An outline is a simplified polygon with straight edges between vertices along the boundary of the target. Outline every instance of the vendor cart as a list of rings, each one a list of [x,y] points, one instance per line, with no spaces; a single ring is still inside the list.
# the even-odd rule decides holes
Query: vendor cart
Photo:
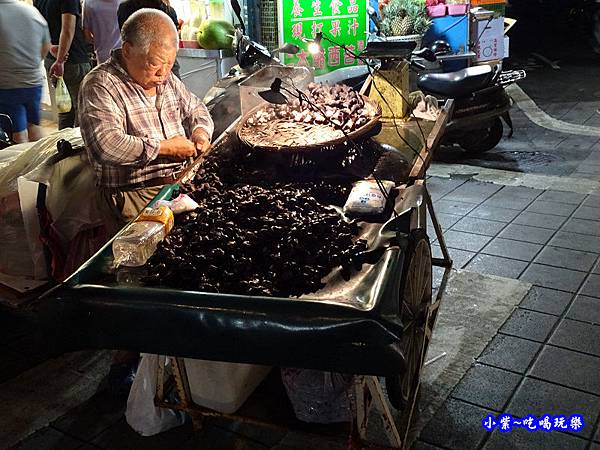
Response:
[[[194,404],[191,397],[184,358],[298,368],[354,374],[354,411],[350,425],[341,426],[352,447],[367,446],[367,424],[372,408],[379,413],[392,448],[403,448],[419,386],[419,378],[450,268],[452,264],[427,190],[425,175],[452,109],[452,101],[445,105],[422,145],[420,153],[411,160],[403,183],[397,186],[396,217],[370,227],[371,241],[380,243],[378,260],[364,268],[340,288],[295,299],[225,294],[145,287],[116,272],[112,266],[112,240],[68,279],[45,294],[40,305],[46,315],[45,322],[57,353],[85,349],[122,349],[169,356],[171,370],[164,370],[165,356],[159,357],[156,405],[187,411],[198,428],[206,417],[219,416],[254,424],[330,433],[337,427],[309,427],[282,411],[284,404],[276,400],[282,392],[267,379],[236,414],[223,414]],[[426,230],[429,213],[444,258],[432,258],[429,238]],[[214,144],[212,151],[216,152],[235,144],[235,121]],[[432,298],[432,264],[446,269],[436,296]],[[381,383],[383,377],[390,404],[403,412],[402,428],[395,423]],[[181,184],[192,177],[203,161],[198,160],[177,180]],[[164,188],[153,202],[170,197],[176,184]],[[177,402],[169,394],[170,388],[178,391]],[[268,412],[269,403],[280,409]]]

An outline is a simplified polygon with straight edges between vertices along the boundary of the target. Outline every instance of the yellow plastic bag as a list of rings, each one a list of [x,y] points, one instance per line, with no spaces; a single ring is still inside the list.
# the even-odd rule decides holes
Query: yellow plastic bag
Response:
[[[57,79],[55,94],[55,98],[57,109],[59,113],[66,113],[70,112],[72,107],[71,98],[69,92],[62,76]]]

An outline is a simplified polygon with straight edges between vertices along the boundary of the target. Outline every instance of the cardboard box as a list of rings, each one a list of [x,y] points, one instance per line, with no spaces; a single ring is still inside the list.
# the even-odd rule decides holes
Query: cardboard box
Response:
[[[503,58],[504,52],[504,22],[503,18],[492,18],[485,20],[478,20],[474,22],[471,40],[473,44],[477,61],[488,61]]]

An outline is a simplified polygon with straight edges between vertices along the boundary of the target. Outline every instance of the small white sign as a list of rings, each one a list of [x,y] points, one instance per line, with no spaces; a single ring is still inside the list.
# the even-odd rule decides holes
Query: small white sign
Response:
[[[476,59],[479,61],[486,61],[500,59],[504,58],[504,34],[503,17],[476,21],[475,23],[473,41],[476,45],[475,46]]]

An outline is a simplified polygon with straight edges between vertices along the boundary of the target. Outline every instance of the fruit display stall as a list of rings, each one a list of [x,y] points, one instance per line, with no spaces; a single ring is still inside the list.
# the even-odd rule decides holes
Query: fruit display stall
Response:
[[[419,377],[451,263],[423,178],[443,132],[452,104],[447,104],[424,136],[419,151],[410,159],[373,138],[378,132],[378,107],[373,101],[345,87],[312,85],[306,97],[278,106],[262,104],[233,123],[216,141],[209,153],[195,161],[174,185],[165,186],[150,205],[186,192],[200,207],[176,216],[174,227],[142,267],[114,267],[113,242],[126,232],[125,228],[72,276],[44,296],[50,330],[58,352],[89,348],[116,348],[170,356],[169,372],[165,371],[165,357],[159,358],[156,404],[190,413],[197,427],[206,417],[219,416],[256,424],[290,427],[300,425],[277,400],[275,413],[256,412],[251,405],[257,396],[263,406],[273,402],[273,391],[263,387],[269,377],[237,413],[222,413],[196,404],[192,398],[186,368],[187,358],[352,374],[350,427],[343,425],[341,436],[351,435],[355,443],[365,439],[370,411],[376,411],[383,419],[392,448],[401,448],[409,428],[399,429],[394,421],[379,378],[385,377],[389,403],[401,410],[409,423],[419,384]],[[353,215],[343,207],[354,185],[364,179],[391,184],[383,210],[371,216]],[[429,212],[445,258],[432,258],[426,225]],[[432,263],[447,268],[435,299],[432,294]],[[286,132],[296,136],[296,143],[276,143]],[[179,402],[169,401],[169,386],[177,391]],[[297,130],[322,129],[308,138]]]

